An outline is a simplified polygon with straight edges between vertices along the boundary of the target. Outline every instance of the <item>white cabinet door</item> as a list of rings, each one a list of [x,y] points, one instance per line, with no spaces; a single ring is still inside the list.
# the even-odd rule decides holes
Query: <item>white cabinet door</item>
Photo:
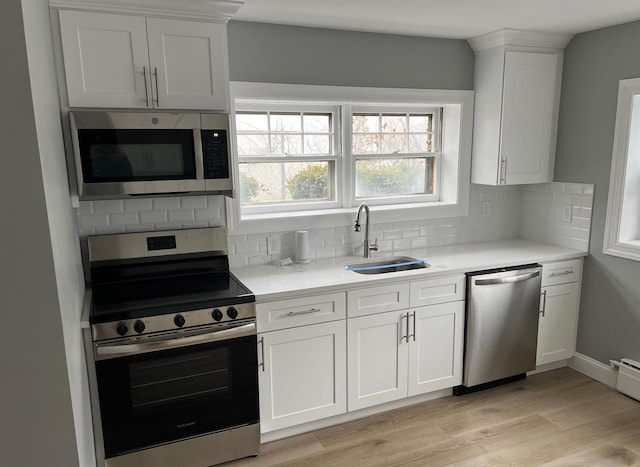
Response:
[[[475,85],[476,92],[474,118],[472,182],[490,185],[505,185],[551,182],[554,163],[562,62],[562,54],[559,50],[555,53],[505,51],[502,47],[476,52]]]
[[[223,24],[148,18],[147,25],[150,64],[152,68],[155,106],[159,108],[180,108],[214,110],[227,109],[228,105],[225,26]]]
[[[537,353],[536,364],[541,365],[572,357],[575,351],[576,332],[579,298],[579,282],[567,283],[569,284],[556,285],[543,288],[543,293],[538,333]]]
[[[411,396],[451,387],[461,384],[462,378],[464,316],[465,306],[463,301],[454,302],[422,307],[414,310],[410,316],[412,330],[409,339],[408,395]]]
[[[347,363],[348,371],[348,410],[352,411],[407,397],[407,362],[408,350],[407,339],[408,329],[407,325],[409,313],[405,310],[347,319],[348,357]]]
[[[559,65],[559,55],[551,54],[507,51],[505,61],[502,118],[502,134],[500,150],[504,184],[516,184],[551,182],[555,150],[555,129],[557,125],[557,80]]]
[[[60,14],[61,35],[69,105],[73,107],[101,107],[144,108],[148,107],[147,92],[150,82],[145,83],[145,73],[149,76],[145,17],[95,13],[90,13],[62,10]]]
[[[261,431],[267,432],[344,413],[346,412],[346,343],[345,320],[331,322],[258,334],[261,367],[259,373]]]

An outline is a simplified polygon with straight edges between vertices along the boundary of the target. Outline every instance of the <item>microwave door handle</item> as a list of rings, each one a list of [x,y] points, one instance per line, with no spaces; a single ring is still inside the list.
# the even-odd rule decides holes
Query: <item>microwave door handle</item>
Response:
[[[256,329],[255,323],[250,323],[245,325],[235,327],[219,331],[208,332],[181,338],[162,340],[144,343],[96,345],[96,361],[150,352],[179,348],[198,344],[209,343],[240,337],[255,335]]]
[[[204,160],[201,133],[201,129],[193,129],[193,136],[194,146],[195,158],[196,180],[204,180]]]

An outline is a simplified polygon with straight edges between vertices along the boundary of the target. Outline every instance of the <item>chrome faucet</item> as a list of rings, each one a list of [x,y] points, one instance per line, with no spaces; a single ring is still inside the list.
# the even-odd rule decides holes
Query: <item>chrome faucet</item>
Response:
[[[362,203],[359,207],[357,212],[357,216],[355,222],[354,231],[357,232],[361,231],[360,218],[361,212],[364,210],[366,214],[366,219],[364,237],[364,245],[363,258],[371,258],[370,251],[378,251],[378,247],[377,238],[375,239],[374,243],[370,243],[369,239],[370,217],[370,209],[366,203]]]

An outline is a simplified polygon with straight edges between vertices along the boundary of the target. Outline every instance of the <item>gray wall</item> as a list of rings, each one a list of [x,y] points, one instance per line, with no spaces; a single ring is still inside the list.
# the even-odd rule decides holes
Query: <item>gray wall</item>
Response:
[[[0,5],[0,61],[4,69],[0,76],[0,101],[2,105],[0,116],[0,130],[2,142],[2,169],[0,173],[0,208],[4,221],[0,230],[2,277],[0,284],[0,307],[4,324],[0,346],[0,466],[73,466],[79,464],[74,428],[69,375],[65,352],[64,335],[52,239],[59,234],[50,229],[49,217],[57,217],[55,206],[47,203],[41,156],[39,145],[48,143],[38,139],[47,128],[37,128],[39,119],[34,113],[34,96],[45,90],[33,88],[27,61],[27,47],[20,0],[4,0]],[[47,0],[28,0],[30,11],[38,7],[39,14],[47,16]],[[41,35],[41,41],[51,40],[46,31],[31,31]],[[69,218],[62,214],[63,223]]]
[[[589,256],[585,260],[581,300],[577,351],[604,363],[626,356],[640,361],[640,262],[609,256],[602,253],[617,101],[618,80],[640,77],[640,21],[619,26],[588,32],[575,36],[565,50],[555,174],[555,180],[595,183],[595,191]]]
[[[474,53],[466,41],[312,28],[245,22],[231,21],[228,25],[228,35],[230,79],[236,81],[306,84],[431,89],[473,89]]]

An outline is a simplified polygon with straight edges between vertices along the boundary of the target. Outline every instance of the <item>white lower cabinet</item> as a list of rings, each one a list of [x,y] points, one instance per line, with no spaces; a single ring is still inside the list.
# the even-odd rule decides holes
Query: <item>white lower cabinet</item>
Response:
[[[454,386],[461,383],[464,319],[464,302],[460,301],[390,312],[347,319],[348,357],[348,410],[352,411],[436,390]]]
[[[578,281],[566,284],[549,286],[542,289],[541,308],[539,323],[536,364],[541,365],[573,357],[575,351],[577,319],[578,315],[579,293],[580,288]]]
[[[340,414],[346,413],[346,339],[345,320],[335,321],[263,333],[258,335],[260,404],[261,431],[267,432]]]

